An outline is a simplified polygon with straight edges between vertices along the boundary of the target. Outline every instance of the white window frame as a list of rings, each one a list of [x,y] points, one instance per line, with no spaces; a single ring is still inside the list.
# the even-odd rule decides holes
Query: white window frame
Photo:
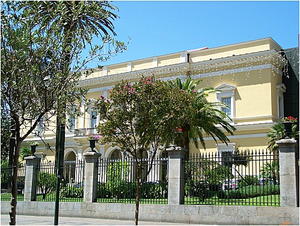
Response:
[[[76,130],[78,126],[77,127],[78,121],[78,117],[74,116],[74,126],[73,130],[69,130],[69,129],[68,127],[68,132],[72,133]],[[68,122],[70,118],[70,117],[69,113],[66,117],[67,120],[66,121]],[[74,110],[76,108],[78,108],[78,106],[76,103],[74,106]]]
[[[96,125],[99,125],[100,121],[100,113],[93,108],[94,104],[96,100],[94,99],[91,100],[91,105],[89,105],[87,110],[88,116],[86,120],[87,120],[86,123],[86,128],[91,129],[92,127],[91,123],[92,121],[92,112],[96,112],[97,119],[96,121]],[[96,133],[96,130],[94,130],[94,133]]]
[[[280,84],[276,86],[277,94],[277,114],[278,118],[284,117],[284,98],[283,93],[286,92],[286,86],[284,84]]]
[[[217,93],[217,101],[222,102],[222,99],[225,98],[230,98],[231,100],[230,118],[234,119],[235,117],[235,87],[231,85],[227,84],[223,84],[217,87],[216,86],[216,90],[218,90],[221,92]],[[220,110],[222,110],[221,108]]]

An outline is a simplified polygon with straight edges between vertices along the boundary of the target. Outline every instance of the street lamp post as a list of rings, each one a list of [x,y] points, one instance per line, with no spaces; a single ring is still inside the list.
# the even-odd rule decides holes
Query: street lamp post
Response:
[[[60,124],[59,130],[58,132],[59,136],[58,145],[58,157],[56,167],[56,176],[57,174],[56,183],[56,189],[55,204],[54,223],[54,225],[58,225],[59,206],[59,198],[60,186],[61,178],[63,167],[61,167],[61,151],[63,154],[64,150],[64,146],[65,132],[65,124]]]

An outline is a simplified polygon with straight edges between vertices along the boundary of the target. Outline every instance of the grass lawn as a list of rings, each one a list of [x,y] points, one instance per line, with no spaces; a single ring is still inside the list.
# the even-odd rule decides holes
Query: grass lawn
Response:
[[[254,206],[280,206],[280,195],[268,195],[266,196],[260,196],[251,198],[243,199],[220,199],[216,196],[209,198],[204,199],[204,201],[200,201],[198,197],[185,197],[185,204],[202,205],[233,205]]]

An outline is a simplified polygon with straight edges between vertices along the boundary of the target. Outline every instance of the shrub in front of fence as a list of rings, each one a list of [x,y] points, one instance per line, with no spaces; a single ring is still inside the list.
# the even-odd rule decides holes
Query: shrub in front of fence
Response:
[[[252,198],[260,196],[275,195],[280,194],[280,189],[279,185],[267,185],[263,186],[253,185],[249,185],[251,186],[247,186],[234,190],[227,190],[218,192],[218,198],[221,199],[239,199]]]
[[[167,198],[168,194],[167,189],[168,191],[168,186],[167,182],[145,182],[142,188],[141,194],[141,198],[148,199],[163,199]]]
[[[123,199],[135,199],[136,197],[136,182],[128,182],[120,181],[122,182],[108,183],[99,183],[98,185],[97,198],[102,198]],[[167,198],[168,194],[167,190],[168,186],[167,182],[145,182],[141,188],[141,194],[140,198],[143,199],[163,199]]]
[[[243,180],[240,180],[238,184],[241,187],[252,185],[256,185],[259,184],[259,178],[257,176],[247,175],[243,177]]]
[[[56,181],[56,175],[51,173],[45,172],[41,171],[43,172],[39,172],[38,177],[37,185],[40,189],[42,193],[43,197],[43,201],[44,200],[46,199],[46,195],[54,191],[55,191]]]
[[[60,197],[63,198],[83,198],[84,191],[84,187],[77,187],[79,188],[72,186],[65,186],[67,187],[63,187],[60,191]]]

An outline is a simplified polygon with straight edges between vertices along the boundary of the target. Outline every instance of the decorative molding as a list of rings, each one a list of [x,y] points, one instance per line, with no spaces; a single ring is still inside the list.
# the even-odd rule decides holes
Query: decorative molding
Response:
[[[226,74],[233,74],[243,72],[247,73],[251,71],[266,69],[272,69],[273,73],[282,74],[281,67],[287,62],[279,53],[274,50],[269,50],[256,53],[244,54],[236,56],[232,56],[193,63],[184,62],[170,65],[139,70],[113,74],[99,77],[96,77],[79,81],[80,86],[98,85],[101,84],[118,82],[123,79],[132,80],[138,79],[142,76],[155,76],[159,78],[163,76],[164,78],[175,77],[186,75],[189,71],[194,79],[206,77],[218,76]],[[157,65],[157,58],[153,58],[153,66]]]

